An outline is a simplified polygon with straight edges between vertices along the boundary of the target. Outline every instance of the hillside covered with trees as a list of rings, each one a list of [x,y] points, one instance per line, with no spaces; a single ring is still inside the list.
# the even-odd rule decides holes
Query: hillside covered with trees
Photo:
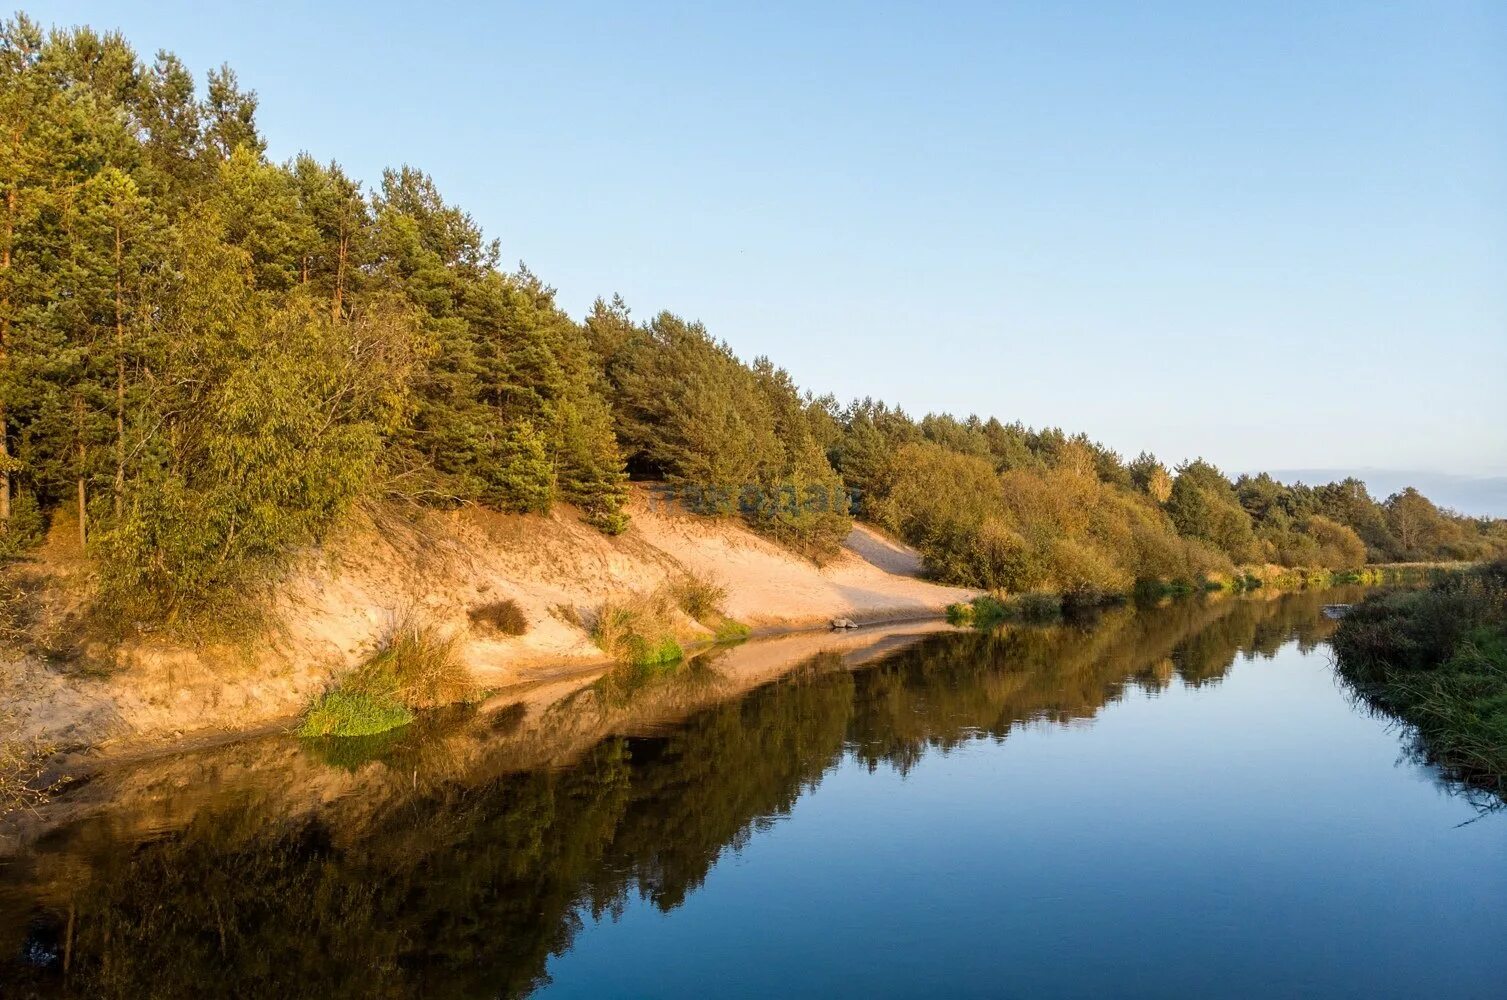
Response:
[[[1378,502],[1357,479],[1314,487],[1226,474],[1203,460],[1170,469],[1146,453],[1131,462],[1083,436],[978,417],[912,416],[889,404],[812,395],[765,357],[746,363],[700,325],[664,311],[641,323],[620,299],[600,300],[582,321],[567,315],[540,277],[502,267],[500,246],[416,168],[391,168],[372,187],[309,155],[272,163],[256,124],[257,98],[227,66],[210,72],[203,88],[171,53],[144,62],[123,38],[83,28],[50,32],[20,15],[0,31],[0,559],[22,558],[49,538],[74,538],[89,559],[92,600],[148,620],[182,619],[223,600],[321,538],[359,504],[464,505],[531,513],[570,503],[605,533],[624,531],[629,478],[659,483],[706,517],[739,517],[791,549],[819,560],[835,551],[856,514],[917,545],[938,578],[1008,591],[1050,590],[1090,598],[1129,591],[1136,583],[1226,578],[1242,563],[1350,570],[1367,562],[1482,559],[1507,553],[1507,522],[1454,515],[1410,489]]]

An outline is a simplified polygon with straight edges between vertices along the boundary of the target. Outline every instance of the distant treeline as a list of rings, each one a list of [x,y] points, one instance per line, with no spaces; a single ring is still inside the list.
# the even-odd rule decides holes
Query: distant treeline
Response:
[[[498,245],[415,168],[387,170],[374,191],[309,155],[271,164],[255,122],[256,98],[227,67],[211,72],[201,94],[184,65],[164,51],[146,66],[121,36],[84,29],[46,31],[19,15],[0,34],[0,556],[26,552],[49,534],[78,539],[95,566],[100,595],[147,617],[187,614],[225,596],[324,534],[358,503],[371,498],[535,513],[568,501],[605,532],[623,531],[629,475],[682,487],[707,516],[741,516],[760,532],[817,559],[835,551],[850,522],[837,497],[858,495],[860,513],[917,544],[938,576],[981,586],[1091,593],[1124,590],[1137,580],[1200,579],[1247,561],[1346,568],[1377,560],[1472,559],[1507,551],[1507,523],[1452,516],[1409,489],[1378,504],[1357,480],[1311,488],[1246,477],[1233,483],[1204,461],[1169,470],[1147,454],[1130,463],[1083,436],[945,415],[914,419],[882,403],[811,396],[764,357],[746,364],[700,326],[667,313],[636,323],[621,300],[599,301],[582,323],[570,318],[533,273],[502,270]]]

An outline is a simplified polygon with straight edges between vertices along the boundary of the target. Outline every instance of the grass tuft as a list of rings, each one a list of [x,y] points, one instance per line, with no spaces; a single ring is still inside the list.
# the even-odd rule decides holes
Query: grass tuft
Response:
[[[969,601],[949,605],[946,610],[947,620],[955,625],[987,629],[1007,620],[1047,621],[1060,617],[1063,601],[1056,594],[1030,593],[1003,600],[991,594],[980,595]]]
[[[719,644],[729,644],[743,641],[749,637],[751,630],[747,625],[730,618],[723,618],[714,629],[714,641]]]
[[[682,578],[671,585],[670,589],[678,607],[690,617],[704,624],[723,615],[722,607],[727,597],[726,588],[711,578],[688,572]]]
[[[651,593],[609,598],[596,610],[590,633],[595,644],[615,660],[636,665],[658,665],[676,661],[683,657],[683,651],[674,635],[674,608],[669,594],[662,588]]]
[[[298,731],[302,736],[369,736],[395,729],[413,722],[415,710],[432,708],[470,699],[477,691],[469,673],[457,658],[455,638],[441,634],[433,627],[407,617],[397,620],[373,656],[341,681],[339,686],[323,695],[310,709]]]
[[[414,718],[412,711],[400,703],[388,698],[338,688],[327,693],[308,711],[297,733],[304,737],[369,737],[402,727],[412,722]]]
[[[514,599],[504,599],[473,608],[467,614],[472,625],[480,630],[508,636],[522,636],[529,630],[529,622],[523,611]]]

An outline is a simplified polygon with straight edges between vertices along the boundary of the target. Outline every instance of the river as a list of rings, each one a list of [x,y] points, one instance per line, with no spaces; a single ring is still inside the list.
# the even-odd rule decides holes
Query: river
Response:
[[[991,634],[921,629],[848,638],[845,650],[800,653],[770,679],[727,652],[669,671],[624,671],[548,685],[363,745],[304,743],[282,734],[104,770],[14,827],[0,852],[0,995],[327,997],[906,997],[1507,996],[1507,814],[1415,759],[1400,728],[1358,706],[1332,672],[1321,605],[1357,596],[1333,591],[1268,598],[1196,598],[1157,608],[1119,608],[1073,624],[1007,626]]]

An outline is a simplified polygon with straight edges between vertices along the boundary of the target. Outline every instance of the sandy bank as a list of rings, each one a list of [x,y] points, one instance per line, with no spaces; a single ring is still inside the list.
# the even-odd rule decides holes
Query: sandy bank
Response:
[[[644,494],[635,494],[629,531],[610,539],[581,522],[569,508],[544,516],[504,515],[473,509],[406,517],[379,511],[300,559],[276,597],[275,629],[242,647],[204,650],[178,648],[145,639],[117,652],[115,669],[103,671],[48,665],[32,657],[0,653],[0,705],[8,711],[14,737],[128,753],[138,744],[247,730],[296,714],[340,675],[367,657],[394,619],[417,616],[456,636],[463,659],[485,689],[506,690],[553,678],[570,678],[604,662],[581,624],[607,596],[647,590],[689,572],[712,578],[727,588],[726,613],[764,633],[823,627],[835,616],[870,622],[937,617],[948,604],[973,593],[919,580],[920,560],[913,551],[864,526],[856,526],[840,556],[820,568],[729,521],[709,521],[672,508],[653,506]],[[470,609],[503,598],[517,601],[531,623],[527,634],[514,638],[480,634],[467,620]],[[703,629],[687,618],[683,626],[691,640]]]

